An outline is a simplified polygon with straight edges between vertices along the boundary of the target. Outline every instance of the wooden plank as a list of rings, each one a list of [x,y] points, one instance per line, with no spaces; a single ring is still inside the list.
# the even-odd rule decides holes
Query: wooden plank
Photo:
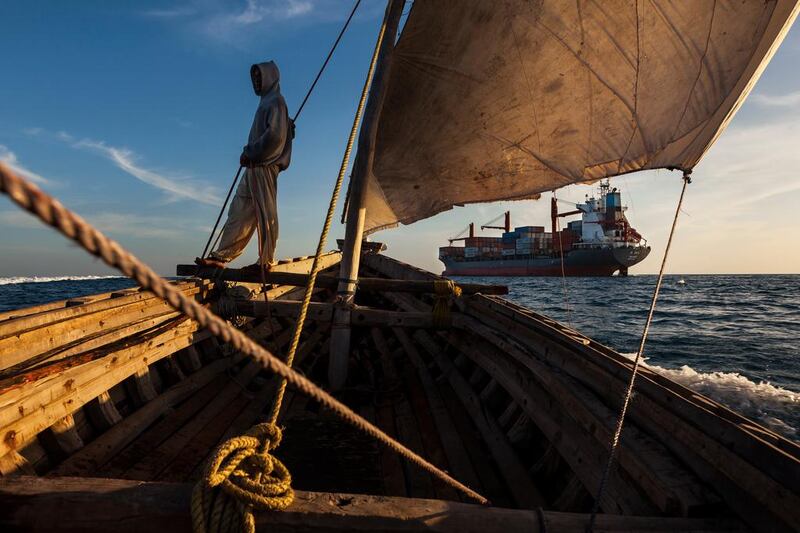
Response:
[[[154,479],[162,481],[188,481],[192,472],[198,467],[202,467],[202,462],[210,450],[214,450],[215,446],[226,430],[228,426],[247,406],[252,397],[240,390],[240,393],[229,402],[203,427],[185,444],[178,455],[156,475]]]
[[[69,320],[26,331],[18,334],[0,339],[0,368],[9,368],[30,359],[52,352],[62,346],[68,345],[92,335],[128,325],[133,322],[171,312],[171,308],[167,303],[140,302],[129,306],[125,306],[124,310],[111,310],[94,313]]]
[[[236,375],[235,380],[229,383],[198,413],[176,432],[158,446],[152,450],[140,461],[134,466],[126,471],[123,476],[128,479],[148,480],[155,479],[181,452],[184,447],[221,411],[242,392],[242,388],[263,369],[257,361],[250,361],[241,372]]]
[[[67,456],[72,454],[84,447],[84,443],[76,428],[74,417],[70,414],[55,422],[49,429],[53,437],[55,442],[62,452]]]
[[[528,475],[525,468],[504,434],[468,383],[429,335],[422,331],[417,331],[414,336],[418,343],[433,357],[478,428],[491,453],[517,504],[521,507],[533,509],[546,505],[546,501]]]
[[[144,531],[152,533],[172,533],[191,530],[190,499],[193,485],[90,478],[41,478],[23,477],[0,478],[0,522],[6,531],[71,532],[94,533],[104,532],[129,533]],[[489,531],[507,531],[584,533],[588,519],[586,514],[529,511],[488,507],[454,502],[335,493],[296,492],[295,501],[283,512],[257,512],[256,530],[283,533],[303,531],[332,533],[359,531],[379,531],[390,533],[418,529],[438,533],[485,533]],[[734,521],[719,519],[674,519],[662,517],[626,517],[600,514],[597,518],[596,531],[684,532],[741,531],[741,525]]]
[[[135,400],[138,405],[143,405],[154,399],[159,395],[151,378],[150,367],[145,367],[137,370],[129,379],[132,385],[131,389],[132,389]]]
[[[138,435],[129,445],[108,460],[106,464],[96,470],[108,477],[122,477],[126,471],[132,468],[195,416],[200,411],[223,389],[228,380],[224,375],[219,374],[187,399],[172,409],[163,412],[163,417]]]
[[[261,283],[261,273],[259,268],[251,266],[238,269],[227,268],[222,270],[212,267],[199,267],[195,265],[177,265],[177,272],[178,276],[192,276],[212,280],[222,280],[236,282]],[[382,278],[359,277],[358,286],[359,291],[368,291],[381,292],[385,291],[398,292],[406,292],[422,294],[432,294],[436,292],[434,281],[420,280],[402,280]],[[271,284],[288,285],[303,287],[307,284],[308,275],[304,274],[269,271],[266,274],[266,282]],[[470,283],[457,283],[463,294],[477,294],[504,295],[508,293],[508,287],[503,285],[494,285]],[[333,289],[338,286],[338,278],[333,275],[319,275],[316,279],[315,287]]]
[[[386,327],[431,328],[437,327],[431,312],[393,311],[360,307],[356,307],[351,310],[349,323],[353,326],[371,327],[375,326]],[[236,302],[237,313],[245,316],[260,317],[266,317],[270,316],[296,318],[300,310],[300,302],[288,301],[275,301],[267,302],[252,300],[240,300]],[[307,320],[326,322],[333,321],[335,303],[311,302],[308,309]],[[458,313],[450,313],[454,316]]]
[[[177,357],[188,373],[193,373],[199,370],[203,366],[200,357],[199,353],[194,345],[191,345],[177,352]]]
[[[92,424],[100,430],[106,430],[122,421],[122,417],[115,405],[108,391],[105,391],[96,398],[85,405],[84,409]]]
[[[0,442],[0,453],[4,453],[26,442],[59,419],[73,412],[116,384],[128,377],[138,370],[190,344],[204,332],[195,335],[196,325],[187,322],[187,325],[174,328],[153,339],[141,342],[114,353],[114,357],[103,357],[39,382],[24,385],[0,396],[0,435],[4,436]]]
[[[409,364],[402,364],[403,381],[406,387],[406,392],[412,413],[416,421],[422,446],[422,455],[429,461],[445,471],[453,473],[447,461],[438,432],[437,427],[431,414],[431,408],[426,399],[426,394],[413,366]],[[437,478],[431,476],[434,492],[436,498],[454,501],[460,501],[461,497],[458,491]]]
[[[416,347],[403,328],[393,328],[393,333],[401,343],[406,355],[414,366],[425,393],[430,414],[433,418],[436,428],[436,435],[440,438],[449,468],[448,469],[457,479],[476,490],[481,487],[461,438],[457,431],[441,396],[425,364]]]
[[[166,411],[191,395],[197,390],[205,386],[231,366],[242,359],[241,355],[216,361],[167,390],[147,405],[139,409],[69,458],[52,472],[55,475],[68,476],[95,472],[117,455],[144,430],[152,424]]]
[[[401,460],[396,453],[385,446],[380,446],[380,455],[381,467],[384,483],[385,494],[392,496],[401,496],[407,494],[406,483],[404,472],[404,468]],[[396,439],[397,435],[395,424],[395,417],[392,406],[385,402],[381,402],[375,409],[375,422],[378,427],[387,434]]]
[[[709,409],[728,411],[717,403],[687,391],[687,397],[675,392],[681,387],[662,377],[653,379],[651,371],[642,368],[643,373],[637,380],[637,399],[629,414],[630,421],[646,430],[691,467],[701,479],[713,487],[732,509],[740,510],[753,524],[774,523],[777,517],[780,524],[800,523],[800,496],[793,488],[800,483],[800,460],[752,434],[749,429],[732,423],[737,415],[731,412],[724,417],[716,416]],[[630,362],[616,361],[595,350],[591,356],[594,344],[586,345],[561,335],[559,343],[538,331],[508,328],[507,335],[528,337],[531,344],[539,347],[536,356],[585,384],[601,397],[622,397],[630,370]],[[486,320],[492,315],[493,309],[482,309],[480,317]],[[523,316],[520,321],[530,322],[532,318]]]
[[[556,375],[495,331],[465,316],[458,322],[464,330],[478,334],[497,345],[501,350],[491,360],[485,356],[485,349],[478,349],[461,334],[451,333],[447,336],[451,343],[485,370],[494,369],[493,376],[499,380],[499,366],[506,354],[512,355],[527,369],[507,369],[502,376],[504,386],[550,439],[558,439],[557,444],[562,455],[590,490],[597,485],[607,457],[607,447],[614,424],[614,412],[600,405],[596,398],[580,397],[583,389],[577,384],[562,384],[565,378]],[[636,428],[630,428],[620,448],[619,460],[662,511],[688,513],[692,510],[715,502],[715,498],[692,476],[674,461],[662,446],[641,434]],[[608,496],[602,504],[607,512],[645,513],[653,508],[632,493],[621,489],[629,483],[622,479],[612,479],[607,492]],[[388,295],[394,302],[410,308],[412,304],[408,299]],[[530,371],[536,382],[527,381],[523,387],[519,384]],[[414,302],[414,309],[423,308],[419,302]],[[540,405],[548,405],[548,410],[542,410]],[[591,439],[587,439],[587,434],[593,434]],[[543,394],[539,390],[551,392]]]
[[[589,490],[599,485],[607,455],[604,448],[591,438],[586,430],[578,425],[555,397],[548,393],[530,372],[507,359],[501,352],[492,350],[482,345],[472,349],[470,343],[460,341],[455,334],[448,339],[463,353],[491,374],[515,400],[526,414],[556,447],[560,454]],[[600,506],[607,512],[629,514],[646,514],[654,510],[653,506],[635,492],[630,490],[615,469]]]
[[[394,424],[396,429],[399,441],[419,454],[423,452],[422,440],[416,422],[415,418],[407,399],[401,391],[400,393],[387,393],[383,395],[383,400],[391,403],[395,414]],[[371,335],[375,348],[379,355],[384,377],[382,384],[383,389],[389,391],[398,389],[400,377],[382,331],[378,328],[372,328]],[[408,494],[412,497],[434,497],[433,482],[429,474],[407,461],[402,460]]]
[[[27,459],[15,451],[11,451],[0,458],[0,476],[24,475],[35,476],[36,473],[33,467],[28,461]]]
[[[68,323],[76,324],[73,320],[81,321],[87,317],[93,315],[97,318],[101,316],[109,316],[109,314],[125,312],[137,309],[146,309],[160,306],[163,302],[150,292],[139,292],[128,296],[117,298],[111,298],[109,293],[91,298],[98,298],[91,303],[74,307],[64,307],[0,322],[0,339],[11,337],[21,339],[23,334],[33,330],[48,331],[46,327],[62,327]],[[180,291],[187,297],[204,295],[209,287],[209,283],[196,281],[176,284]]]

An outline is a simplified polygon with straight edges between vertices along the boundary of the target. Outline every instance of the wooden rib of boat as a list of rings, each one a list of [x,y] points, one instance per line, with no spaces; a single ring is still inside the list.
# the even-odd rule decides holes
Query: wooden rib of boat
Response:
[[[608,456],[611,435],[631,367],[629,359],[565,326],[498,296],[503,288],[471,286],[454,303],[447,328],[432,319],[432,275],[378,253],[362,257],[360,285],[352,320],[353,336],[348,382],[336,395],[367,419],[492,501],[491,508],[472,504],[454,490],[385,449],[290,388],[280,418],[285,437],[276,454],[290,469],[298,497],[288,510],[257,514],[257,527],[272,531],[514,531],[583,531]],[[0,521],[2,531],[177,531],[190,529],[189,493],[206,457],[221,440],[240,434],[266,414],[277,381],[241,353],[235,353],[148,292],[131,289],[2,313],[0,319]],[[614,471],[602,500],[596,531],[650,531],[791,530],[800,524],[800,447],[762,426],[645,368],[641,369]],[[210,279],[195,278],[174,282],[182,292],[222,309],[221,298],[233,299],[237,325],[279,356],[288,343],[311,259],[301,258],[275,266],[265,299],[252,271],[195,272]],[[318,288],[295,362],[297,368],[317,383],[326,383],[334,277]],[[323,277],[338,272],[339,252],[322,256]],[[246,289],[220,291],[222,279],[237,279]]]

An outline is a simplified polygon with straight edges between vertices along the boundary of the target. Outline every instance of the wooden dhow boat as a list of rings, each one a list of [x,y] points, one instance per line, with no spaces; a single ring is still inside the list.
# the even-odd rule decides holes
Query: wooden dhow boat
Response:
[[[433,275],[378,253],[364,256],[360,273],[363,279],[352,321],[352,348],[347,385],[338,395],[357,412],[491,500],[493,507],[476,506],[457,491],[342,422],[337,416],[290,388],[279,419],[285,435],[277,454],[289,468],[298,497],[287,510],[257,514],[258,528],[281,531],[404,531],[412,527],[443,531],[583,531],[608,452],[616,411],[632,367],[631,360],[565,326],[496,295],[503,287],[467,286],[447,318],[449,326],[433,324]],[[216,445],[265,417],[278,381],[257,364],[218,341],[149,292],[130,289],[0,314],[0,348],[2,352],[0,522],[4,531],[172,531],[189,529],[189,486]],[[799,523],[800,446],[709,399],[643,367],[618,453],[618,463],[603,499],[596,529],[614,531],[790,530]],[[305,257],[277,265],[273,277],[291,282],[268,284],[271,319],[254,270],[223,271],[223,277],[240,279],[248,297],[235,299],[235,320],[248,335],[278,354],[287,345],[311,260]],[[323,273],[295,361],[296,368],[314,381],[326,382],[334,290],[324,287],[338,269],[341,254],[334,252],[322,256]],[[219,281],[175,281],[176,289],[213,306]]]
[[[365,87],[370,93],[350,184],[346,235],[340,252],[323,252],[338,189],[348,165],[348,147],[316,255],[284,261],[271,268],[218,269],[178,266],[180,280],[166,283],[141,262],[7,167],[0,165],[0,189],[21,206],[138,282],[142,287],[0,313],[0,525],[3,531],[335,531],[672,531],[796,531],[800,522],[800,447],[743,416],[638,364],[645,342],[633,361],[556,321],[504,299],[505,287],[454,283],[391,258],[363,235],[399,223],[409,223],[464,202],[530,197],[559,186],[649,168],[682,169],[685,189],[690,171],[731,118],[797,14],[797,2],[707,3],[623,2],[614,11],[555,3],[415,2],[398,43],[394,42],[405,2],[390,0]],[[520,107],[559,102],[570,104],[564,113],[523,113]],[[579,79],[590,80],[569,99],[564,85]],[[588,104],[604,126],[577,115]],[[587,133],[590,141],[579,154],[569,147]],[[363,107],[359,107],[349,143],[354,139]],[[572,30],[573,15],[580,17],[579,35]]]

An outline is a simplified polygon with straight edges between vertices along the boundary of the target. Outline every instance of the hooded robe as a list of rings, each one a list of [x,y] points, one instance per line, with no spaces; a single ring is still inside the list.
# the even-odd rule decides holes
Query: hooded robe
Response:
[[[270,61],[251,66],[251,77],[256,94],[260,96],[260,102],[255,114],[248,141],[242,152],[249,161],[244,178],[240,183],[231,204],[218,247],[210,256],[225,262],[230,262],[242,253],[257,228],[259,235],[259,259],[262,264],[272,262],[278,235],[277,200],[277,176],[290,165],[292,144],[291,125],[286,104],[280,92],[278,66]],[[261,82],[259,89],[256,82],[256,73],[260,74]]]

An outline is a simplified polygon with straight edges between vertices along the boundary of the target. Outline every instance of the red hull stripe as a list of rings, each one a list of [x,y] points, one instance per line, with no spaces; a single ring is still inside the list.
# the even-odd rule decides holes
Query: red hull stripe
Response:
[[[519,267],[494,267],[490,268],[480,267],[467,268],[461,267],[454,269],[446,269],[443,274],[445,276],[562,276],[561,267],[551,268],[546,267],[538,268],[522,266]],[[615,271],[619,270],[620,266],[594,266],[588,267],[566,266],[564,273],[567,276],[611,276]]]

